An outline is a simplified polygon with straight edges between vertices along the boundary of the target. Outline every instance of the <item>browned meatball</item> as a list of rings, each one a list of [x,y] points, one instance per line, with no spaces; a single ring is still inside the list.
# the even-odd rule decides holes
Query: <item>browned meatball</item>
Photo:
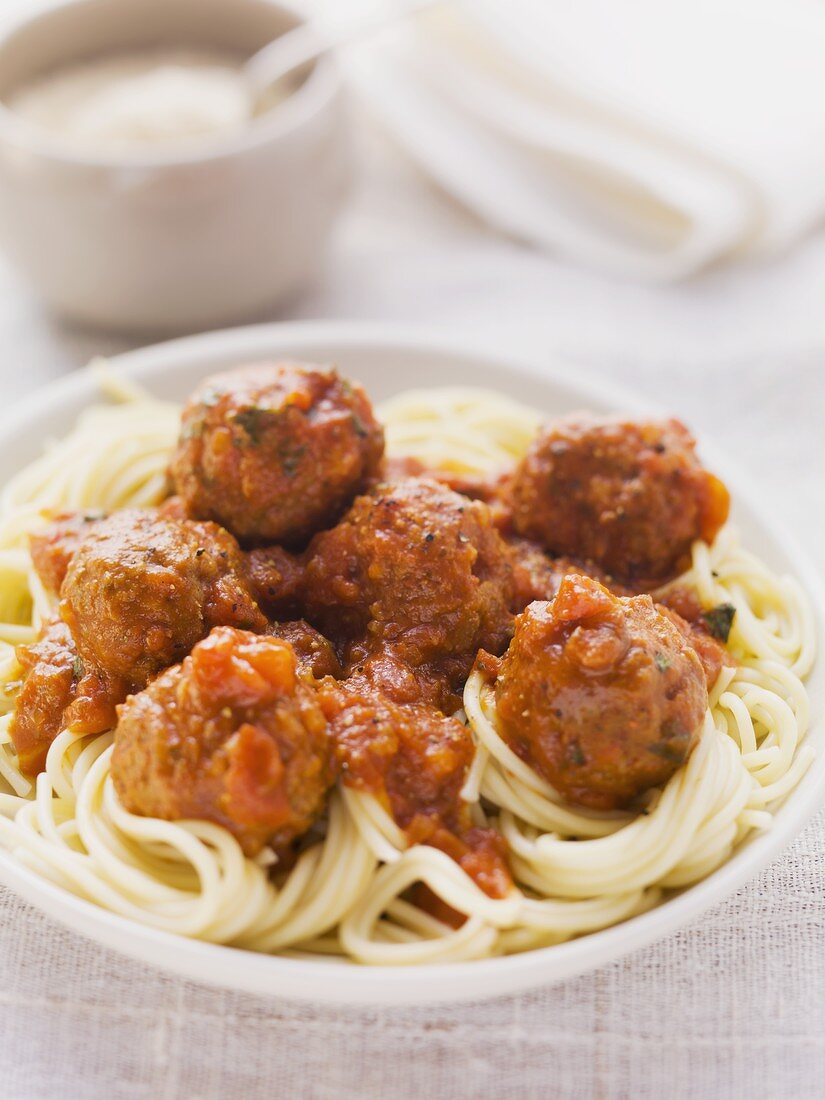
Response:
[[[425,478],[436,481],[471,499],[480,500],[491,506],[498,506],[503,479],[501,474],[491,476],[464,474],[428,466],[421,459],[408,455],[385,455],[378,471],[380,481],[392,481],[410,477]]]
[[[513,595],[512,610],[517,613],[522,612],[527,605],[536,600],[549,600],[554,597],[563,574],[558,572],[553,561],[539,545],[527,539],[508,539],[507,544],[511,557],[513,573]]]
[[[723,484],[701,466],[695,452],[695,440],[678,420],[632,422],[619,419],[578,416],[545,425],[503,492],[512,512],[513,527],[518,534],[541,542],[551,553],[589,559],[621,580],[660,579],[674,575],[686,564],[692,542],[701,537],[710,543],[728,516],[729,496]]]
[[[423,675],[443,675],[452,686],[462,683],[480,646],[500,653],[511,634],[512,618],[509,609],[512,579],[508,553],[483,503],[468,500],[444,486],[428,480],[412,478],[381,485],[373,495],[360,497],[338,526],[317,536],[309,548],[305,580],[305,615],[340,647],[349,670],[370,661],[397,661]]]
[[[22,674],[22,683],[8,729],[22,773],[33,776],[44,769],[49,747],[63,728],[86,734],[99,733],[112,728],[116,718],[112,686],[107,677],[94,669],[85,667],[79,656],[68,626],[59,618],[44,624],[36,641],[29,645],[18,646],[17,652]]]
[[[62,588],[61,615],[71,629],[81,659],[135,689],[141,688],[156,673],[179,660],[215,625],[231,625],[263,631],[268,623],[247,589],[238,545],[228,533],[214,524],[164,519],[155,513],[130,509],[121,511],[95,524],[73,556]]]
[[[120,708],[111,772],[120,802],[133,813],[173,820],[188,818],[212,820],[234,833],[247,855],[255,855],[266,843],[283,855],[293,840],[307,831],[323,811],[328,790],[333,780],[333,760],[326,720],[313,687],[301,678],[292,646],[281,640],[224,627],[215,629],[182,663],[169,669],[143,691],[130,697]]]
[[[649,596],[616,597],[591,578],[572,575],[565,578],[553,603],[534,602],[517,620],[514,638],[501,664],[495,688],[497,711],[503,735],[514,751],[571,802],[598,809],[624,807],[649,788],[663,784],[687,758],[696,741],[708,703],[704,673],[698,657],[674,625],[656,610]]]
[[[596,579],[616,595],[632,595],[637,593],[620,584],[591,561],[581,560],[577,561],[568,557],[550,557],[538,544],[526,539],[510,537],[506,539],[512,562],[514,592],[512,610],[517,613],[521,612],[531,603],[537,600],[553,600],[564,577],[570,574],[584,575]]]
[[[49,746],[60,731],[63,711],[72,700],[77,679],[77,653],[67,626],[58,619],[45,625],[37,641],[30,645],[18,647],[17,654],[23,675],[23,683],[10,724],[10,736],[18,756],[19,768],[25,774],[34,775],[43,770]]]
[[[244,555],[247,574],[253,594],[260,605],[269,615],[278,618],[292,617],[300,614],[304,575],[302,556],[293,554],[278,546],[270,546],[252,550]]]
[[[362,677],[356,677],[341,685],[327,681],[321,688],[322,704],[329,720],[343,784],[373,794],[406,833],[410,843],[425,843],[445,851],[492,896],[504,896],[512,885],[500,835],[489,829],[474,828],[468,804],[459,795],[475,753],[471,732],[460,722],[424,705],[403,706],[392,701]]]
[[[34,567],[47,592],[55,596],[59,594],[70,563],[73,556],[96,522],[102,518],[102,514],[66,513],[57,516],[44,529],[30,536],[30,549]]]
[[[735,611],[732,605],[724,604],[706,611],[702,606],[695,591],[682,585],[674,585],[665,592],[657,594],[657,609],[672,621],[696,652],[705,672],[708,689],[713,687],[723,667],[735,667],[737,663],[725,647]]]
[[[329,676],[338,679],[343,675],[339,659],[331,643],[308,623],[303,620],[291,621],[271,624],[268,633],[292,645],[300,670],[309,673],[318,680]]]
[[[180,440],[170,468],[173,484],[193,517],[218,521],[242,541],[303,545],[314,532],[334,523],[377,467],[383,453],[383,434],[364,391],[328,368],[294,363],[261,363],[212,376],[197,389],[184,410]]]

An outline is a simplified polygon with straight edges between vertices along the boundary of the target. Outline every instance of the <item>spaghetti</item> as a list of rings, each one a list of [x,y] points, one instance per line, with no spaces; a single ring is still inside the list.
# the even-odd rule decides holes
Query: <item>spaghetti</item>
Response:
[[[19,672],[14,646],[31,641],[55,610],[28,557],[28,536],[51,514],[65,510],[109,511],[158,504],[164,497],[168,462],[179,430],[180,411],[102,372],[100,382],[111,403],[87,409],[69,434],[6,484],[0,507],[0,842],[16,859],[73,894],[135,921],[183,935],[258,951],[343,955],[361,963],[381,965],[467,960],[554,944],[625,919],[655,906],[668,891],[695,883],[723,863],[750,832],[770,827],[772,807],[798,783],[813,756],[805,741],[809,708],[803,681],[814,660],[814,627],[806,598],[792,578],[778,577],[740,545],[734,529],[725,528],[711,545],[694,543],[691,568],[678,581],[695,591],[704,608],[730,603],[736,610],[728,645],[737,667],[724,667],[714,687],[697,748],[662,789],[651,793],[642,813],[598,812],[569,805],[508,746],[500,731],[492,685],[478,669],[465,684],[463,716],[475,741],[475,757],[461,792],[478,826],[496,828],[505,839],[515,884],[507,897],[491,898],[444,852],[420,843],[413,846],[375,795],[340,786],[290,868],[280,871],[270,850],[248,859],[230,832],[206,820],[167,821],[128,813],[118,801],[110,773],[113,732],[81,737],[64,729],[51,745],[45,770],[33,781],[20,771],[8,730]],[[537,427],[537,416],[500,395],[482,391],[448,389],[401,394],[382,408],[390,452],[460,476],[488,476],[522,457]],[[460,918],[452,923],[411,903],[409,889],[422,883]]]

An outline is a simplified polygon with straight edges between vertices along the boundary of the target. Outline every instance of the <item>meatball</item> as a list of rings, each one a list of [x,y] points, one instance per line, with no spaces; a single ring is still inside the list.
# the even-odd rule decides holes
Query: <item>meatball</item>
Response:
[[[512,610],[517,613],[521,612],[531,603],[537,600],[550,600],[554,598],[563,578],[571,573],[593,577],[616,594],[629,595],[634,593],[619,584],[591,561],[576,561],[568,557],[551,557],[537,544],[526,539],[508,538],[507,543],[512,558],[514,592]]]
[[[492,507],[498,503],[501,485],[501,475],[490,476],[474,475],[426,465],[422,460],[410,455],[385,455],[380,468],[380,480],[385,481],[398,480],[408,477],[426,478],[443,484],[457,492],[472,499],[480,500]]]
[[[549,424],[542,430],[503,491],[516,534],[536,540],[554,554],[588,558],[621,580],[659,580],[675,575],[687,562],[692,542],[700,537],[710,543],[728,516],[729,496],[723,484],[701,466],[695,452],[695,441],[685,427],[677,420],[632,422],[619,419],[580,416]]]
[[[59,618],[44,624],[37,640],[32,644],[17,647],[17,657],[22,671],[22,683],[9,726],[9,733],[17,755],[20,768],[25,775],[34,776],[44,769],[49,746],[64,728],[83,734],[99,733],[113,727],[116,718],[112,687],[106,676],[94,669],[86,669],[79,656],[68,626]]]
[[[255,856],[267,843],[282,857],[295,839],[304,834],[323,812],[327,793],[333,781],[333,757],[325,719],[315,689],[301,678],[292,645],[282,640],[221,626],[212,631],[181,664],[168,669],[145,690],[131,697],[120,707],[112,763],[112,776],[120,802],[132,813],[172,820],[190,818],[211,820],[232,832],[248,856]]]
[[[81,659],[137,691],[154,675],[182,658],[214,625],[231,625],[263,631],[268,622],[249,592],[237,543],[226,531],[213,524],[167,519],[149,511],[122,510],[95,524],[72,558],[62,589],[61,615],[69,625]]]
[[[561,575],[557,571],[552,560],[540,546],[526,539],[510,539],[507,543],[511,557],[513,573],[513,595],[512,610],[517,613],[523,611],[528,604],[536,600],[551,600],[558,589]]]
[[[326,368],[294,363],[261,363],[214,375],[198,388],[184,410],[181,435],[171,466],[171,478],[192,517],[217,521],[246,543],[275,542],[293,546],[304,544],[313,533],[334,523],[377,469],[384,450],[383,430],[375,419],[365,391]]]
[[[56,516],[44,529],[30,536],[30,550],[34,567],[46,591],[55,597],[59,594],[73,555],[90,532],[94,524],[102,518],[102,514],[66,513]]]
[[[23,682],[9,728],[10,737],[18,756],[20,770],[31,777],[44,769],[49,746],[60,732],[63,712],[72,700],[77,679],[77,653],[68,628],[62,621],[56,620],[45,625],[37,641],[30,645],[18,647],[17,655],[23,674]]]
[[[352,647],[356,656],[345,665],[348,678],[357,677],[370,684],[371,688],[399,704],[427,704],[446,714],[454,714],[462,705],[463,680],[467,677],[457,670],[468,663],[468,658],[460,662],[455,658],[435,659],[425,663],[413,663],[413,659],[407,652],[401,655],[392,648],[380,649],[363,655],[360,651],[361,647]]]
[[[733,619],[734,609],[731,605],[723,605],[708,612],[704,610],[694,590],[678,585],[670,588],[665,592],[657,594],[657,609],[671,620],[696,652],[705,672],[708,689],[713,687],[723,667],[736,667],[736,662],[722,643],[727,641],[727,632],[720,632],[717,625],[720,614],[727,623],[728,633]],[[716,635],[711,631],[716,628]]]
[[[309,624],[302,619],[288,622],[274,623],[270,625],[268,633],[292,645],[300,670],[311,674],[315,679],[320,680],[328,676],[338,679],[343,675],[340,662],[331,643]]]
[[[380,485],[374,494],[360,497],[338,526],[315,537],[308,551],[305,580],[304,606],[307,619],[338,644],[349,672],[369,662],[395,662],[428,676],[443,677],[452,688],[465,680],[479,646],[500,653],[510,637],[512,622],[510,610],[512,575],[508,552],[483,503],[468,500],[444,486],[428,480],[412,478]]]
[[[500,665],[495,691],[497,711],[503,737],[518,755],[570,802],[601,810],[625,807],[647,789],[663,784],[687,758],[695,744],[708,703],[704,673],[698,657],[675,626],[656,610],[650,596],[616,597],[591,577],[566,576],[553,603],[535,602],[517,619],[514,638]]]
[[[320,691],[344,784],[375,795],[406,834],[410,843],[424,843],[445,851],[489,894],[503,897],[511,886],[502,839],[495,831],[473,827],[469,806],[460,794],[475,752],[471,732],[460,722],[424,705],[402,706],[387,698],[362,677],[355,677],[341,685],[326,683]]]
[[[245,555],[246,569],[252,591],[260,606],[272,617],[291,617],[300,614],[304,575],[304,567],[299,555],[293,555],[277,545],[253,550]]]

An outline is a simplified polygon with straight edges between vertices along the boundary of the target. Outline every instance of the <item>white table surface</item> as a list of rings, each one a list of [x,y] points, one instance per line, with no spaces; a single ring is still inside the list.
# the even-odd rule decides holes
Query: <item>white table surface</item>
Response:
[[[477,1006],[404,1011],[309,1008],[203,988],[98,950],[0,890],[0,1092],[5,1100],[84,1098],[378,1098],[629,1097],[820,1097],[825,1093],[825,817],[821,814],[774,867],[685,931],[604,970],[524,996]],[[397,320],[486,336],[492,346],[557,356],[643,390],[724,446],[758,479],[779,523],[788,524],[825,567],[825,235],[761,269],[720,271],[679,287],[654,289],[620,284],[580,272],[494,237],[417,177],[384,141],[361,126],[362,178],[335,242],[325,275],[287,316]],[[6,402],[66,372],[95,353],[117,351],[129,342],[67,329],[45,315],[10,271],[0,266],[0,383]]]

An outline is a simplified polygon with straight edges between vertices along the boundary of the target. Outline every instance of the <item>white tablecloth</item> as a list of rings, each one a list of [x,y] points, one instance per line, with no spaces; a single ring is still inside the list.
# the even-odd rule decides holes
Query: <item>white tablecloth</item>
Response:
[[[0,1093],[4,1100],[214,1098],[429,1098],[433,1100],[625,1097],[822,1097],[825,1087],[825,814],[821,814],[773,868],[688,929],[611,967],[525,996],[476,1006],[400,1011],[313,1008],[201,988],[100,950],[0,890]],[[494,238],[422,182],[375,137],[363,134],[364,179],[338,235],[326,274],[289,316],[397,320],[487,335],[492,346],[559,355],[643,390],[719,442],[758,478],[779,523],[788,523],[825,567],[825,308],[825,235],[765,269],[717,272],[685,286],[657,290],[617,284],[578,272]],[[43,315],[10,273],[0,268],[0,381],[4,398],[24,393],[96,353],[125,346],[115,339],[69,332]]]

